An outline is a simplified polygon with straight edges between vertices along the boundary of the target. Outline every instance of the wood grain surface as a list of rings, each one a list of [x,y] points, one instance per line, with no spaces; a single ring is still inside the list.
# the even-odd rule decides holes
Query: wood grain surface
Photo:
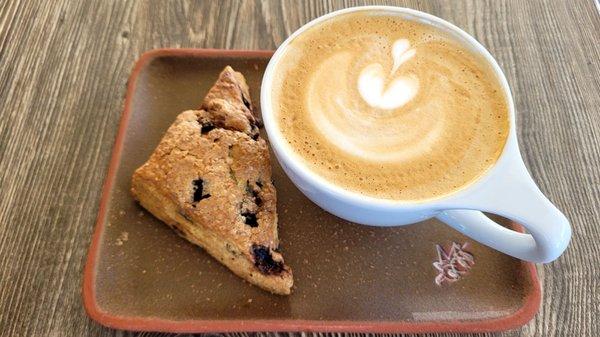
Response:
[[[123,332],[101,327],[86,316],[81,301],[81,275],[99,203],[101,190],[122,109],[126,82],[134,61],[143,51],[163,47],[222,48],[233,49],[274,49],[293,31],[309,20],[332,10],[366,3],[360,1],[70,1],[2,0],[0,7],[0,336],[153,336],[161,334]],[[541,310],[535,319],[521,329],[495,335],[500,336],[600,336],[600,226],[600,16],[594,0],[564,1],[465,1],[389,1],[384,3],[419,9],[449,20],[473,35],[491,51],[505,72],[514,94],[521,148],[527,165],[541,188],[570,218],[574,230],[571,246],[559,260],[539,268],[544,292]]]

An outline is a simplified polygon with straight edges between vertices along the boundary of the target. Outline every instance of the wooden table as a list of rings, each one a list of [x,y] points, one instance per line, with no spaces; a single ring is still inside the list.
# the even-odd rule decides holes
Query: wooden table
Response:
[[[100,326],[86,317],[81,300],[81,275],[98,207],[101,189],[122,109],[124,90],[133,62],[143,51],[163,47],[250,49],[273,49],[302,24],[331,10],[364,3],[360,1],[260,1],[171,1],[53,1],[3,0],[0,6],[0,335],[112,336],[124,333]],[[515,96],[521,147],[527,165],[541,188],[571,219],[574,231],[571,246],[558,261],[538,268],[545,289],[540,313],[526,327],[497,336],[600,336],[600,226],[600,25],[599,4],[591,0],[571,1],[474,1],[400,1],[387,3],[419,9],[449,20],[473,35],[491,51],[505,72]]]

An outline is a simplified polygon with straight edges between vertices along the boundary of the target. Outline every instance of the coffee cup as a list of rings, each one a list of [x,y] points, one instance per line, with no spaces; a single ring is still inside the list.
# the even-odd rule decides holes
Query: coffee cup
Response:
[[[318,18],[302,26],[281,44],[268,64],[261,87],[261,100],[262,116],[271,146],[284,171],[296,186],[311,200],[325,210],[339,217],[355,223],[374,226],[395,226],[411,224],[434,217],[475,240],[494,249],[523,260],[545,263],[555,260],[564,252],[570,240],[571,228],[568,220],[541,192],[528,172],[519,151],[516,130],[516,117],[513,99],[508,83],[500,67],[488,51],[470,35],[454,25],[435,16],[412,9],[388,6],[366,6],[350,8],[333,12]],[[335,183],[311,169],[294,151],[293,145],[285,137],[277,117],[280,107],[273,103],[274,82],[282,67],[284,57],[294,40],[300,38],[311,29],[344,15],[375,12],[382,13],[446,31],[459,39],[490,68],[506,101],[507,121],[506,136],[495,162],[470,182],[453,191],[430,198],[416,198],[412,200],[397,200],[357,192]],[[521,233],[502,226],[493,221],[481,212],[493,213],[510,219],[524,226],[528,233]],[[490,133],[497,132],[491,128]]]

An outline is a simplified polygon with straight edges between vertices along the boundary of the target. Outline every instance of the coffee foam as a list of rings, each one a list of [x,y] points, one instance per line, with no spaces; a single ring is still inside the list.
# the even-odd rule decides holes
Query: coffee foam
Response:
[[[358,91],[365,102],[373,108],[386,109],[384,110],[396,109],[404,105],[414,98],[419,89],[419,79],[415,76],[403,76],[393,77],[395,73],[401,65],[412,58],[416,53],[416,49],[410,49],[410,42],[406,39],[401,39],[394,42],[392,48],[391,56],[393,60],[393,66],[389,74],[385,74],[383,66],[379,63],[374,63],[367,66],[361,71],[358,77]],[[386,87],[386,77],[392,77]]]
[[[356,13],[344,15],[310,29],[292,41],[279,63],[274,85],[273,101],[280,130],[293,149],[313,171],[341,187],[375,197],[399,200],[419,200],[437,197],[454,191],[474,180],[490,167],[498,158],[508,134],[508,109],[501,86],[486,63],[446,33],[435,28],[396,16]]]

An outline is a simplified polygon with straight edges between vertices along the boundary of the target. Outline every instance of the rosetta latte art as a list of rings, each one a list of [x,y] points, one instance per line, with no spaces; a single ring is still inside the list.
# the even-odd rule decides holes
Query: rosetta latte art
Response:
[[[358,79],[358,90],[363,99],[372,107],[383,109],[393,109],[401,107],[411,100],[417,94],[419,83],[418,79],[413,76],[401,76],[393,79],[386,89],[385,84],[386,75],[381,64],[375,63],[364,68],[361,72]],[[393,76],[400,66],[416,54],[416,49],[409,49],[410,45],[409,41],[405,39],[400,39],[393,44],[391,56],[393,57],[393,67],[388,76]]]
[[[344,188],[374,197],[398,200],[419,200],[432,198],[453,192],[477,178],[497,160],[508,134],[508,109],[502,88],[489,66],[454,37],[434,27],[397,16],[353,13],[341,16],[309,29],[291,42],[277,65],[272,97],[279,128],[292,149],[309,168],[326,179]]]
[[[368,58],[360,54],[349,52],[342,52],[334,54],[322,62],[318,70],[310,80],[306,104],[314,124],[324,137],[331,139],[333,144],[341,150],[366,160],[377,162],[399,162],[421,154],[431,148],[440,137],[444,122],[443,116],[439,116],[433,121],[414,112],[398,110],[414,99],[419,90],[419,78],[415,73],[403,72],[402,65],[416,57],[418,51],[410,46],[408,39],[399,39],[393,43],[390,53],[380,53],[381,61],[360,67],[365,61],[374,60],[374,52],[370,53]],[[356,82],[356,89],[352,88]],[[427,112],[421,115],[426,116]]]

